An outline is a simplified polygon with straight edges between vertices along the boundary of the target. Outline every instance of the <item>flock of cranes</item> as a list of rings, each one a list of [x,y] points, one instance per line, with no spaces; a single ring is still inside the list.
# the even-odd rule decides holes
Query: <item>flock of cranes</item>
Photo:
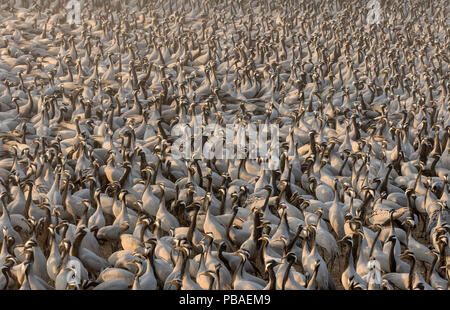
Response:
[[[0,0],[0,289],[62,290],[66,289],[299,290],[448,290],[450,251],[449,181],[450,157],[449,1],[381,1],[382,19],[379,24],[368,25],[366,1],[194,0],[81,1],[81,24],[67,24],[65,2],[48,0],[23,1],[21,8],[12,0]],[[191,124],[197,115],[202,115],[202,126],[213,124],[274,124],[279,127],[280,157],[278,169],[264,170],[260,159],[178,158],[170,151],[175,138],[171,133],[176,124]]]

